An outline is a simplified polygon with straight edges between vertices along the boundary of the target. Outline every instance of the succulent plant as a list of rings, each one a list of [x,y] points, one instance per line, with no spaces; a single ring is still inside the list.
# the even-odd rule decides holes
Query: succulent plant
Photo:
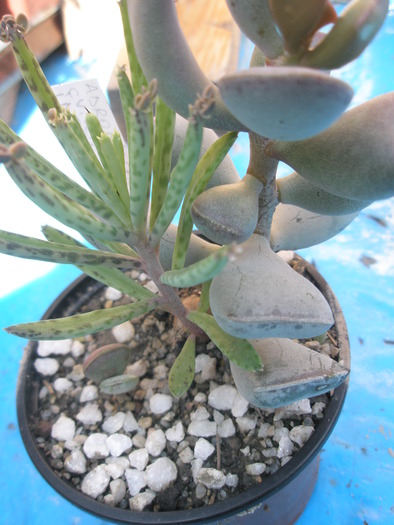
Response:
[[[25,80],[48,123],[89,188],[74,182],[19,138],[4,122],[0,122],[0,159],[15,182],[35,204],[82,235],[89,247],[53,227],[43,227],[46,240],[0,231],[0,252],[16,256],[76,265],[86,273],[131,297],[131,303],[64,318],[9,326],[8,332],[30,339],[59,339],[79,337],[112,327],[157,308],[169,312],[183,324],[187,338],[168,376],[172,395],[181,396],[193,382],[196,339],[206,334],[229,360],[235,382],[242,395],[257,407],[275,407],[331,390],[346,378],[349,371],[336,361],[293,340],[322,337],[333,323],[332,311],[319,289],[284,262],[280,250],[295,250],[323,242],[340,232],[371,202],[394,195],[394,93],[388,93],[346,111],[354,93],[350,85],[329,73],[358,57],[380,28],[388,11],[388,0],[353,0],[338,16],[330,0],[227,0],[228,7],[240,29],[255,45],[249,69],[226,75],[214,84],[206,77],[197,64],[180,29],[173,0],[119,0],[132,79],[121,68],[117,76],[126,125],[129,167],[119,134],[107,135],[95,114],[86,114],[86,121],[96,154],[75,115],[61,106],[22,37],[28,24],[24,16],[2,18],[0,38],[11,43]],[[104,394],[132,391],[137,381],[123,372],[132,356],[127,345],[115,344],[97,349],[85,362],[85,375],[100,384]],[[241,131],[249,134],[250,154],[248,171],[240,178],[228,153]],[[200,291],[200,301],[193,309],[183,303],[177,290],[196,286]],[[131,278],[128,269],[142,269],[156,285],[159,292],[153,293]],[[277,177],[279,160],[297,171],[284,178]],[[326,24],[333,24],[327,34],[319,31]],[[172,223],[180,208],[178,225]]]

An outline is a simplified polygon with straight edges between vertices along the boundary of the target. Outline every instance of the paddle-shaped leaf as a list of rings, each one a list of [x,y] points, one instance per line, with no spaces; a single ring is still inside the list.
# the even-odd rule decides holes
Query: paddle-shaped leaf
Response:
[[[83,364],[83,369],[86,376],[87,377],[96,383],[100,383],[105,379],[122,374],[125,370],[130,361],[132,352],[131,347],[121,343],[113,343],[97,348],[87,356]]]
[[[241,368],[247,370],[261,370],[263,366],[262,361],[252,345],[245,339],[241,339],[233,336],[226,332],[219,326],[214,317],[206,313],[193,311],[188,314],[189,320],[199,326],[208,336],[222,353],[231,361]]]
[[[85,336],[103,330],[112,328],[131,319],[147,313],[155,307],[155,302],[149,298],[135,303],[79,314],[68,317],[52,319],[29,323],[23,323],[11,326],[5,329],[8,333],[32,340],[58,340]]]
[[[348,111],[328,129],[316,136],[303,141],[289,142],[274,141],[266,147],[266,153],[286,163],[313,184],[333,194],[351,199],[362,200],[374,200],[387,198],[394,195],[394,150],[393,146],[394,126],[394,91],[379,96]]]
[[[233,377],[240,394],[253,405],[262,408],[275,408],[287,405],[305,398],[313,397],[329,391],[335,388],[344,381],[349,374],[348,370],[329,357],[305,346],[288,339],[267,338],[250,341],[264,364],[264,371],[251,372],[242,369],[232,362],[230,364]]]
[[[234,114],[248,129],[262,136],[274,139],[290,141],[301,140],[321,132],[333,123],[341,115],[348,105],[353,95],[353,89],[342,80],[331,77],[325,73],[306,68],[284,66],[280,67],[272,67],[252,68],[224,76],[217,83],[223,99]]]
[[[168,381],[171,394],[176,397],[180,397],[183,393],[187,391],[193,381],[195,373],[195,347],[196,345],[195,336],[190,335],[187,339],[181,351],[171,368]]]
[[[135,389],[139,382],[139,378],[128,374],[124,374],[116,376],[110,377],[101,382],[99,386],[100,392],[111,395],[118,395],[128,393]]]

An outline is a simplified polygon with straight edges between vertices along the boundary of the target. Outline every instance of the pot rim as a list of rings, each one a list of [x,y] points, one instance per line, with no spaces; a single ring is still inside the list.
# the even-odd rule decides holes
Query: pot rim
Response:
[[[306,443],[288,462],[275,473],[263,479],[262,483],[242,493],[222,501],[189,510],[164,511],[159,513],[148,511],[136,511],[114,507],[98,501],[84,494],[56,475],[37,448],[29,424],[31,412],[27,406],[34,396],[29,391],[28,384],[29,372],[32,367],[37,342],[29,341],[21,363],[17,386],[17,412],[19,428],[24,445],[34,465],[46,481],[63,497],[78,507],[92,514],[120,524],[133,523],[140,525],[154,525],[158,523],[169,525],[176,523],[188,524],[208,523],[234,515],[246,509],[260,504],[294,479],[317,455],[330,435],[341,412],[348,388],[348,379],[336,388],[325,410],[323,419],[318,422],[313,433]],[[346,323],[340,306],[331,288],[315,267],[296,254],[297,259],[302,261],[308,274],[328,301],[332,310],[337,333],[337,339],[339,347],[339,356],[345,367],[350,368],[350,351]],[[104,285],[85,275],[81,275],[68,286],[52,303],[43,315],[43,319],[51,317],[67,296],[83,284],[90,283],[98,288]]]

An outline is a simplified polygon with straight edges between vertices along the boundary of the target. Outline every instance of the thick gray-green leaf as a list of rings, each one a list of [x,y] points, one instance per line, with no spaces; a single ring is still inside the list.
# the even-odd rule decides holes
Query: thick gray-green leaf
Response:
[[[394,91],[379,96],[348,111],[328,129],[317,136],[303,141],[289,142],[275,141],[266,148],[268,154],[288,164],[302,176],[315,185],[333,194],[351,199],[366,200],[384,199],[394,195]]]
[[[116,376],[110,377],[106,379],[101,382],[99,388],[101,393],[112,395],[118,395],[128,393],[135,389],[139,382],[139,378],[128,374],[123,374]]]
[[[305,346],[288,339],[267,338],[250,341],[264,364],[263,371],[252,372],[243,370],[234,363],[230,363],[232,374],[236,385],[241,395],[253,405],[262,408],[276,408],[290,404],[299,400],[323,394],[339,386],[349,374],[348,370],[329,357]]]
[[[148,299],[125,305],[75,315],[68,317],[14,325],[6,328],[7,332],[27,339],[36,340],[59,340],[85,336],[100,331],[111,328],[148,312],[154,308],[155,304],[153,300]]]
[[[213,278],[210,290],[210,302],[212,314],[223,330],[237,337],[259,338],[264,337],[278,337],[301,338],[319,335],[328,329],[334,322],[330,307],[322,294],[312,283],[296,272],[276,254],[272,251],[266,238],[255,234],[241,245],[243,251],[234,262],[229,262],[222,272]]]
[[[232,15],[243,32],[249,39],[261,49],[268,58],[273,59],[283,53],[283,43],[277,29],[270,10],[268,0],[226,0],[227,5]]]
[[[172,395],[179,398],[183,393],[187,391],[193,381],[195,373],[195,350],[196,342],[194,336],[190,335],[186,341],[182,349],[171,368],[169,375],[169,387]]]
[[[358,216],[358,212],[345,215],[323,215],[292,205],[280,203],[276,208],[273,217],[271,229],[271,247],[276,252],[282,250],[296,250],[316,245],[325,241],[335,236],[343,230]]]
[[[139,268],[141,265],[139,260],[129,256],[74,246],[66,244],[54,243],[5,231],[0,231],[0,253],[28,259],[66,264],[83,265],[101,265],[118,268]]]
[[[331,125],[343,112],[347,107],[353,96],[353,89],[345,82],[319,71],[298,67],[281,66],[283,67],[272,67],[252,68],[224,76],[217,82],[222,98],[233,113],[248,129],[262,136],[274,139],[290,141],[301,140],[319,133]]]
[[[208,86],[212,87],[218,94],[211,118],[206,121],[206,125],[214,129],[231,130],[239,130],[244,128],[227,109],[219,95],[216,88],[201,70],[188,45],[179,25],[174,0],[129,0],[128,4],[130,21],[136,52],[143,70],[149,81],[156,77],[158,82],[159,96],[178,113],[187,118],[189,114],[189,105],[193,104],[198,94],[202,93]]]
[[[359,211],[371,204],[371,200],[365,201],[355,200],[337,196],[322,189],[316,186],[295,172],[277,180],[278,198],[281,203],[294,205],[315,213],[326,215],[348,215]]]
[[[201,232],[212,241],[219,244],[239,243],[245,241],[255,230],[258,219],[258,211],[259,194],[264,185],[252,175],[246,174],[241,181],[223,186],[217,186],[201,193],[193,203],[191,209],[193,221]]]
[[[260,358],[252,345],[246,339],[242,339],[233,336],[223,330],[218,324],[214,317],[205,313],[194,311],[188,314],[188,318],[202,329],[219,349],[230,361],[235,363],[241,368],[247,370],[260,370],[263,365]]]
[[[105,379],[122,374],[125,370],[130,361],[132,351],[130,346],[120,343],[113,343],[98,348],[96,349],[88,355],[83,364],[83,369],[86,377],[98,384],[102,382]]]

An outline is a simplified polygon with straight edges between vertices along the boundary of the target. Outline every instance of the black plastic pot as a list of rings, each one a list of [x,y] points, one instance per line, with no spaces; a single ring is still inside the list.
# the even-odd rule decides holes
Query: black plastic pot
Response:
[[[284,466],[269,477],[263,479],[261,484],[241,494],[213,504],[192,510],[154,513],[155,512],[140,512],[116,508],[99,502],[85,495],[54,473],[36,445],[29,424],[37,411],[38,403],[38,389],[34,387],[36,374],[32,364],[35,358],[36,343],[30,342],[25,353],[20,369],[17,392],[17,407],[19,427],[27,451],[35,466],[47,482],[60,494],[75,505],[103,519],[122,524],[150,525],[161,524],[173,525],[202,524],[213,523],[227,525],[289,525],[295,522],[304,509],[311,495],[316,482],[318,471],[319,453],[333,429],[342,409],[347,390],[347,382],[336,389],[325,411],[324,417],[316,426],[314,433],[300,451]],[[69,286],[48,309],[42,318],[53,318],[74,313],[84,304],[88,302],[90,294],[103,286],[88,277],[82,276]],[[350,368],[350,352],[346,324],[340,307],[330,287],[313,266],[300,259],[306,266],[307,277],[314,282],[329,302],[333,312],[340,359]]]

